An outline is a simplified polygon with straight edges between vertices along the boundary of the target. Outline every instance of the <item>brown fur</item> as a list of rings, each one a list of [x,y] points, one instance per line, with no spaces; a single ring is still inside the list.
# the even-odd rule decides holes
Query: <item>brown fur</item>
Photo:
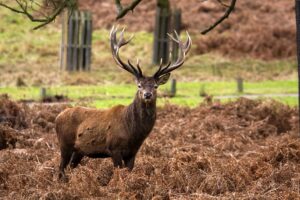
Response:
[[[133,169],[135,157],[144,140],[150,133],[155,123],[156,115],[156,96],[150,101],[145,102],[141,97],[140,93],[144,91],[138,91],[132,104],[125,106],[119,105],[107,110],[101,110],[82,107],[76,107],[67,109],[58,115],[56,119],[56,131],[61,151],[60,178],[65,177],[64,169],[71,161],[71,167],[76,167],[84,155],[93,158],[102,158],[111,157],[115,167],[123,167],[123,164],[131,170]]]
[[[113,57],[118,65],[125,70],[135,76],[138,90],[133,102],[128,106],[116,106],[108,110],[101,110],[78,107],[69,109],[61,113],[56,119],[56,130],[61,149],[60,178],[65,177],[64,169],[71,161],[71,167],[76,167],[84,156],[99,158],[111,157],[115,167],[123,167],[123,163],[131,171],[134,166],[135,157],[140,147],[153,128],[156,118],[156,101],[157,95],[156,90],[158,86],[166,83],[170,76],[170,72],[178,68],[183,64],[186,54],[189,50],[191,45],[191,39],[189,35],[185,43],[181,42],[177,33],[175,32],[177,39],[172,38],[179,46],[181,50],[176,62],[173,64],[170,63],[164,67],[160,66],[153,76],[149,77],[144,76],[138,62],[135,68],[130,61],[126,64],[119,58],[119,49],[130,41],[130,39],[126,41],[123,36],[124,30],[121,32],[119,40],[117,37],[117,28],[113,27],[110,33],[111,48]]]

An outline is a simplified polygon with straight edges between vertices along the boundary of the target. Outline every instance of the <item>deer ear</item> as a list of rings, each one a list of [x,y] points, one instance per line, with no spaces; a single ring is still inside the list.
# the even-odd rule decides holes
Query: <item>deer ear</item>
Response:
[[[166,73],[168,74],[165,74],[159,77],[157,83],[158,85],[162,85],[166,83],[167,83],[168,80],[171,74],[170,73]]]

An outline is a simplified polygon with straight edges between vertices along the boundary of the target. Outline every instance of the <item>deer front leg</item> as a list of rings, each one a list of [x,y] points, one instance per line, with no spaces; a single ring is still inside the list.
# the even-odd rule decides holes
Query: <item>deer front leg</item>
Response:
[[[76,168],[84,156],[80,153],[78,152],[73,152],[70,163],[70,167],[72,168]]]
[[[66,167],[69,163],[72,155],[72,151],[71,148],[67,148],[61,147],[61,162],[59,168],[59,179],[65,182],[69,181],[68,180],[67,176],[65,175],[65,171],[64,171]]]
[[[130,170],[128,171],[132,171],[132,170],[134,166],[135,159],[135,155],[133,156],[132,156],[124,158],[125,167],[126,167]]]
[[[122,157],[121,152],[117,151],[112,153],[112,158],[114,166],[114,167],[118,168],[116,167],[122,168],[123,166]]]

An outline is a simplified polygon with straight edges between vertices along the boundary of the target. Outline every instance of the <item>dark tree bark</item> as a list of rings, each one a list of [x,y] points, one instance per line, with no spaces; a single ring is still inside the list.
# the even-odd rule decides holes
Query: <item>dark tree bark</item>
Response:
[[[169,0],[157,0],[157,6],[161,8],[169,8],[170,7]]]
[[[295,4],[296,18],[297,37],[297,50],[298,66],[298,101],[299,117],[299,126],[300,124],[300,93],[300,0],[295,0]]]
[[[117,20],[124,17],[129,11],[132,11],[133,12],[135,8],[141,1],[142,0],[133,0],[130,4],[125,7],[123,7],[122,3],[121,5],[121,0],[115,0],[116,8],[117,6],[117,11],[118,13],[116,18]]]

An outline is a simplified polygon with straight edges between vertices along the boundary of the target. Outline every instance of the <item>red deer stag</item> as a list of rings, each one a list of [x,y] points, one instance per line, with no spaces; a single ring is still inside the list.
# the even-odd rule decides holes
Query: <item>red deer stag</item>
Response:
[[[191,45],[191,39],[187,32],[187,40],[184,44],[176,33],[177,38],[169,37],[179,44],[180,52],[177,61],[172,64],[169,62],[164,68],[161,63],[159,68],[152,77],[144,76],[138,62],[135,68],[128,59],[128,64],[122,61],[119,55],[119,49],[123,46],[130,42],[132,38],[126,41],[123,36],[124,30],[120,33],[119,39],[117,39],[117,28],[113,27],[110,33],[110,39],[112,54],[115,61],[121,68],[134,75],[136,82],[138,88],[133,102],[128,106],[119,105],[107,110],[102,110],[80,107],[76,107],[67,109],[58,115],[56,119],[56,130],[61,152],[61,161],[59,169],[59,179],[66,179],[64,170],[69,163],[71,168],[75,168],[80,162],[85,155],[92,158],[104,158],[111,157],[115,167],[123,167],[123,163],[129,170],[133,169],[136,155],[140,147],[153,128],[156,118],[156,103],[157,95],[156,91],[159,85],[165,84],[170,76],[170,72],[178,68],[183,64]]]

